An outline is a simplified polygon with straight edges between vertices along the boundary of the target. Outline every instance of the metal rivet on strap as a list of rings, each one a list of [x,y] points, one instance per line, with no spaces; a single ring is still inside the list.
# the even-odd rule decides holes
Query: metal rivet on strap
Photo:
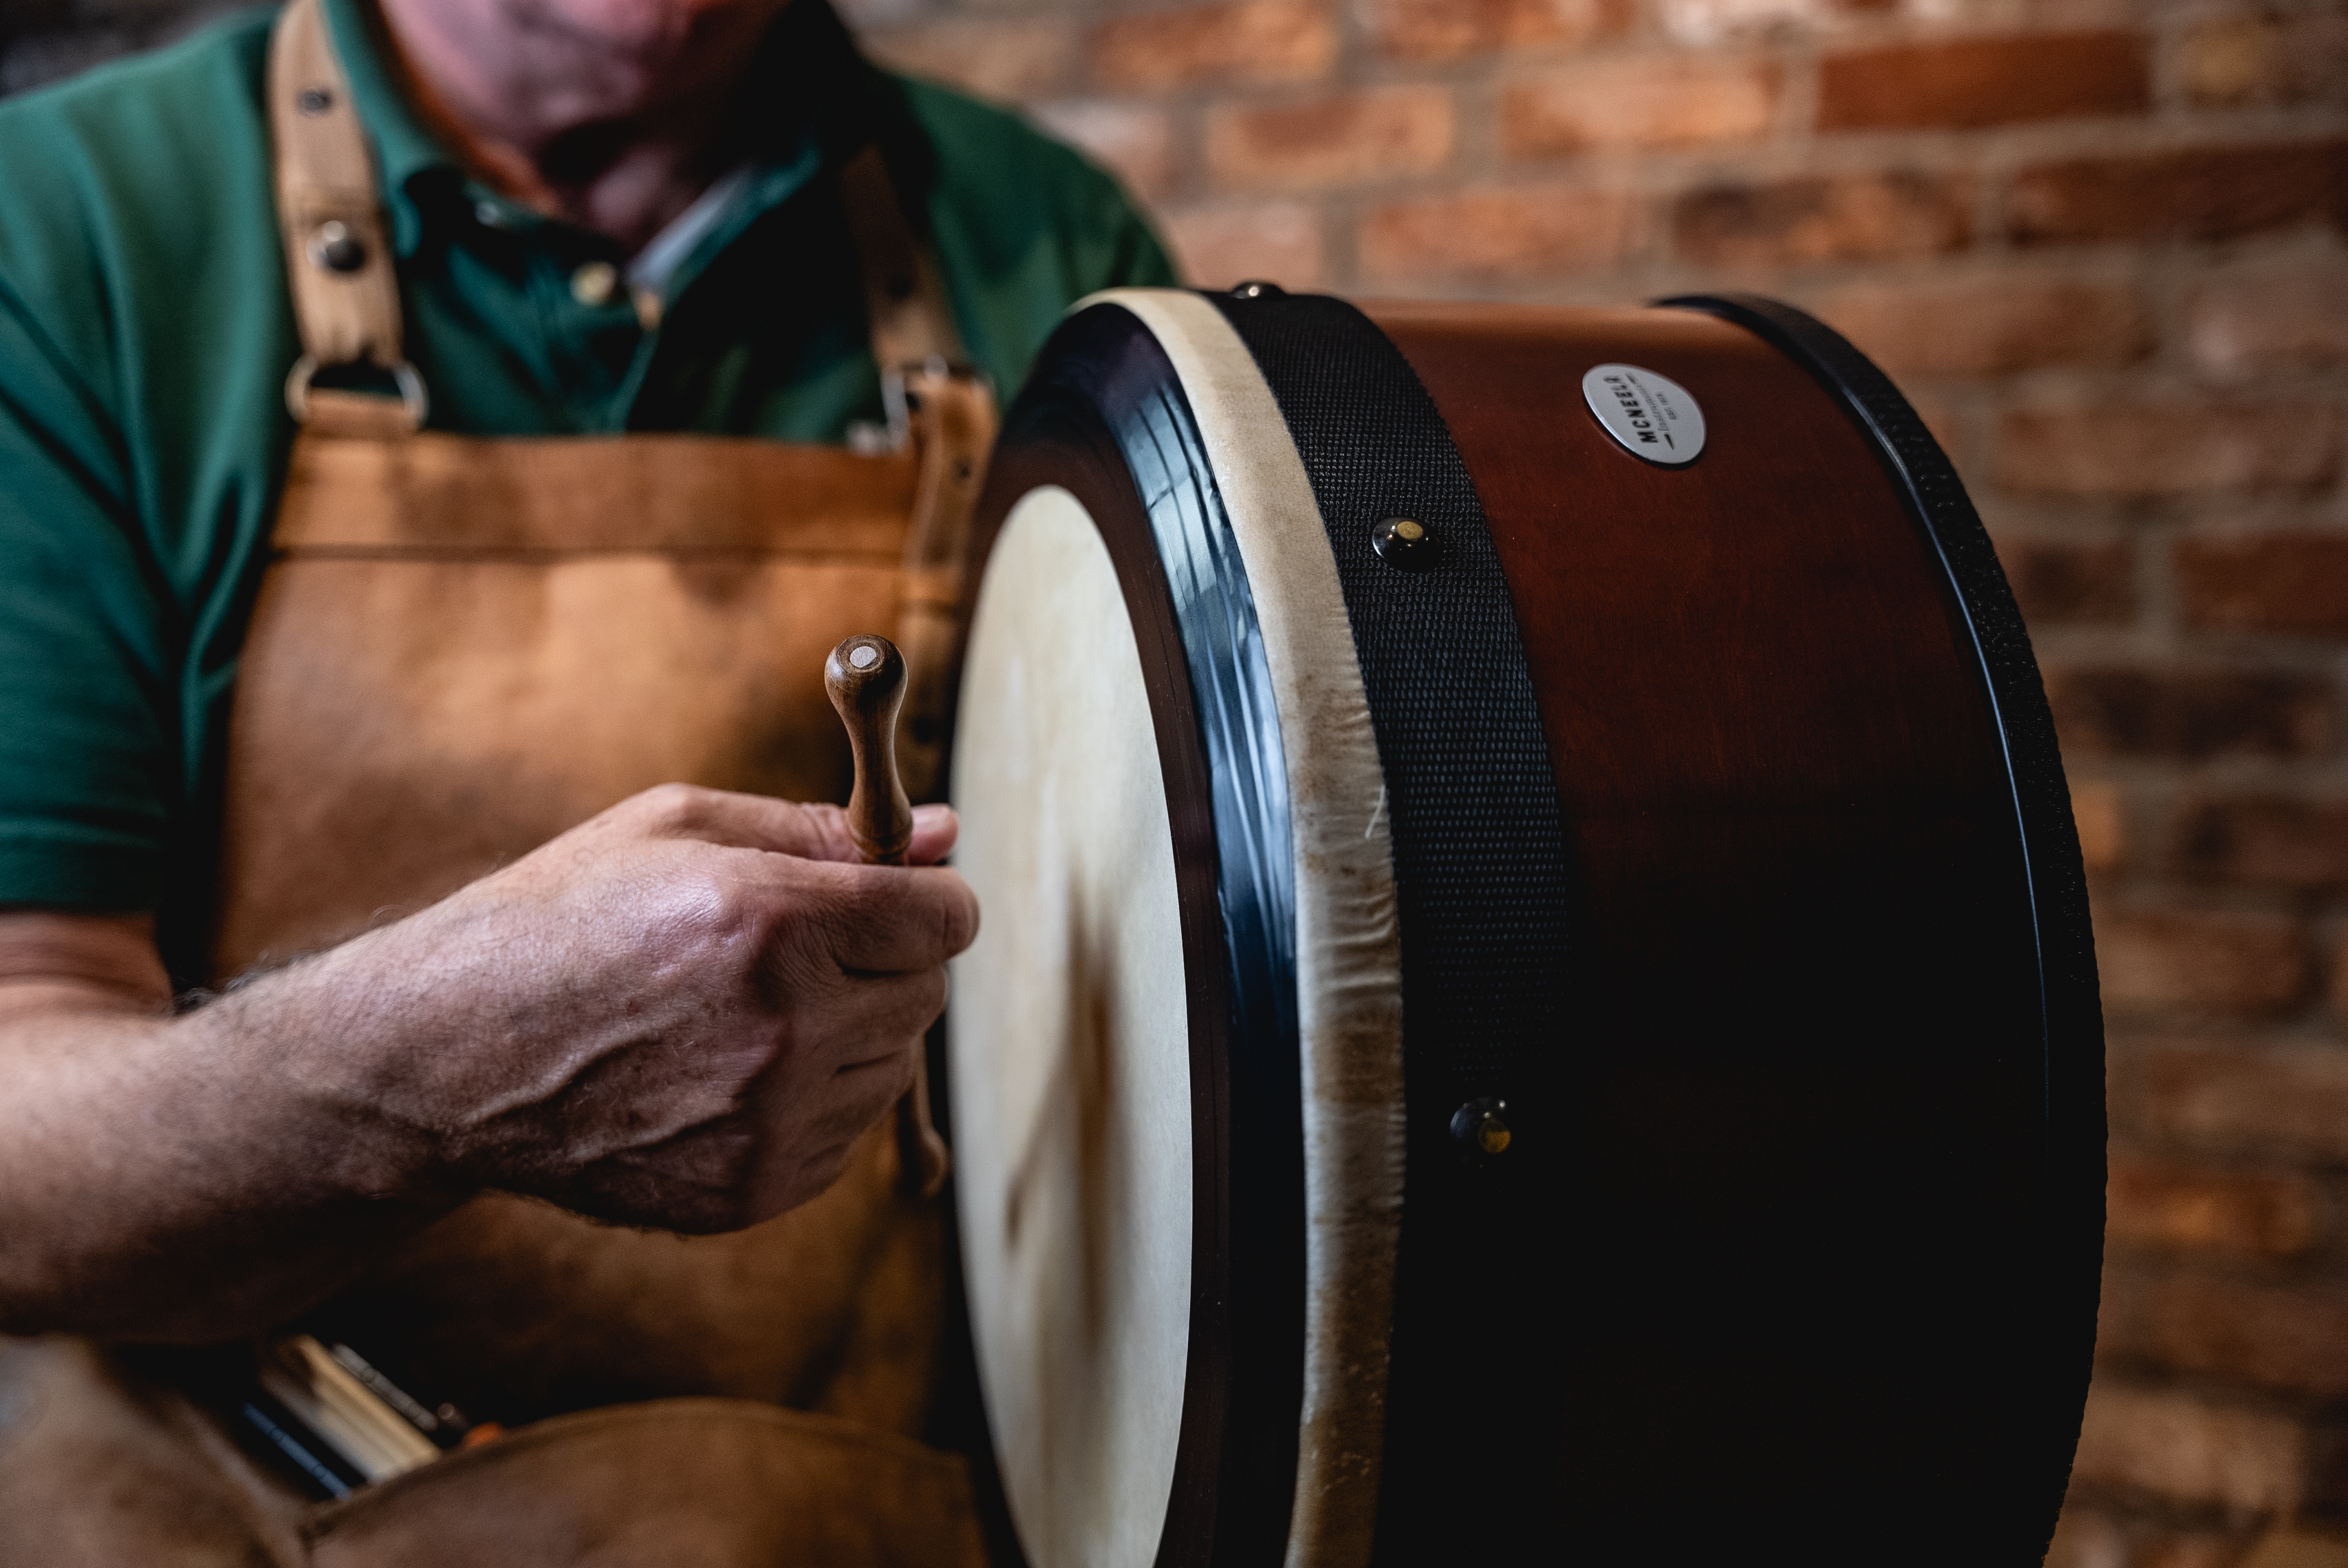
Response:
[[[330,89],[319,87],[304,88],[298,93],[295,100],[297,110],[307,117],[325,114],[334,105],[335,96]]]
[[[1263,281],[1247,281],[1236,284],[1231,291],[1233,297],[1245,300],[1283,295],[1285,292],[1278,283]]]
[[[307,253],[314,263],[331,272],[346,274],[359,270],[367,261],[367,247],[345,223],[329,220],[315,231],[307,248]]]

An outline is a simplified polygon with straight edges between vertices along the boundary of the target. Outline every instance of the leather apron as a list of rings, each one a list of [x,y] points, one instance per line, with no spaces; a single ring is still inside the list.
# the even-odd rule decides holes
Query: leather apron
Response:
[[[215,978],[311,951],[427,905],[638,790],[675,779],[801,800],[844,800],[851,779],[845,737],[820,684],[824,654],[846,634],[893,631],[914,671],[901,751],[915,799],[934,789],[966,528],[996,417],[985,384],[963,369],[936,264],[915,241],[875,150],[839,172],[899,442],[888,452],[680,434],[552,440],[473,438],[421,431],[424,389],[404,359],[398,292],[369,156],[315,0],[293,0],[273,34],[267,87],[289,278],[304,353],[287,386],[298,423],[268,565],[243,649],[230,733]],[[252,1465],[182,1399],[134,1378],[100,1348],[57,1338],[0,1354],[0,1564],[182,1563],[604,1564],[955,1564],[982,1561],[962,1461],[922,1445],[942,1312],[941,1159],[918,1091],[861,1140],[834,1188],[797,1211],[738,1235],[690,1238],[599,1225],[537,1202],[482,1196],[383,1258],[321,1314],[388,1375],[516,1429],[326,1505],[311,1505]],[[319,370],[366,360],[396,374],[400,400],[313,387]]]

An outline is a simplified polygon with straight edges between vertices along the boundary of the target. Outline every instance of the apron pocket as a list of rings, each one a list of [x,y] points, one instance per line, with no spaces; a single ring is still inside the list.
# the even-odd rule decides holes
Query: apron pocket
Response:
[[[315,1568],[364,1568],[431,1562],[438,1568],[982,1568],[985,1561],[962,1460],[906,1439],[821,1416],[744,1400],[679,1398],[551,1418],[405,1473],[314,1512],[303,1526]]]
[[[86,1340],[59,1336],[37,1339],[0,1339],[0,1568],[121,1568],[132,1564],[170,1564],[174,1568],[290,1568],[303,1555],[295,1527],[307,1504],[259,1473],[178,1394],[127,1370],[114,1354]]]

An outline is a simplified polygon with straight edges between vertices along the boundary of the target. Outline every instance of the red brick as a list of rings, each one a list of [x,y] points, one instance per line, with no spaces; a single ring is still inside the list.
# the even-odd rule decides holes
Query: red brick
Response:
[[[1117,175],[1131,191],[1146,199],[1158,199],[1172,187],[1178,175],[1177,151],[1171,121],[1167,110],[1144,105],[1098,100],[1063,101],[1035,107],[1030,113],[1045,130],[1076,147]]]
[[[2172,548],[2171,563],[2184,621],[2196,629],[2249,630],[2327,636],[2348,636],[2348,536],[2310,533],[2179,538]]]
[[[2348,142],[2334,139],[2078,159],[2028,167],[2015,175],[2005,195],[2006,221],[2014,239],[2026,242],[2224,238],[2311,222],[2342,223],[2348,205]]]
[[[1820,62],[1818,126],[1825,130],[1942,127],[1967,128],[2062,118],[2137,113],[2149,106],[2151,54],[2148,39],[2132,32],[2101,31],[1972,38],[1901,45],[1829,55]]]
[[[2116,872],[2125,864],[2127,852],[2124,799],[2118,785],[2103,780],[2074,784],[2071,793],[2074,819],[2085,868],[2092,874]]]
[[[1093,74],[1105,87],[1142,92],[1195,84],[1300,82],[1325,77],[1337,56],[1338,34],[1332,6],[1323,0],[1227,0],[1223,2],[1117,17],[1094,27],[1089,38]]]
[[[1660,8],[1666,26],[1680,43],[1703,46],[1731,38],[1801,34],[1834,26],[1847,14],[1885,11],[1898,0],[1670,0]]]
[[[2183,398],[2010,409],[2000,421],[1996,478],[2001,487],[2018,492],[2086,497],[2146,498],[2213,491],[2306,488],[2329,485],[2339,473],[2343,429],[2342,409],[2336,402],[2305,399],[2257,400]]]
[[[2154,343],[2150,317],[2138,290],[2127,284],[2024,273],[1919,284],[1861,283],[1842,289],[1818,302],[1817,313],[1894,374],[1987,376],[2052,365],[2123,365],[2142,359]]]
[[[2154,1041],[2143,1049],[2140,1072],[2142,1112],[2148,1129],[2157,1133],[2209,1146],[2253,1150],[2263,1155],[2296,1154],[2328,1161],[2348,1159],[2348,1050],[2322,1045],[2273,1045],[2244,1041],[2220,1046],[2201,1041]]]
[[[2270,13],[2209,19],[2187,30],[2178,48],[2177,73],[2187,96],[2196,103],[2211,107],[2302,101],[2348,95],[2348,16],[2335,11],[2287,15]]]
[[[1658,56],[1636,61],[1607,60],[1568,67],[1508,86],[1501,103],[1501,145],[1507,156],[1521,159],[1551,157],[1593,150],[1687,147],[1757,139],[1768,134],[1776,116],[1783,73],[1774,61]]]
[[[1328,279],[1322,220],[1314,208],[1300,202],[1260,202],[1177,210],[1165,216],[1165,232],[1185,277],[1199,286],[1218,288],[1251,279],[1272,282],[1294,290],[1323,287]]]
[[[2286,1512],[2295,1507],[2303,1491],[2309,1452],[2308,1438],[2299,1424],[2284,1417],[2207,1403],[2188,1394],[2121,1387],[2099,1379],[2090,1391],[2073,1472],[2074,1482],[2149,1495],[2187,1506],[2218,1507],[2244,1513]]]
[[[2262,370],[2323,366],[2348,361],[2348,256],[2333,251],[2317,255],[2295,256],[2230,268],[2213,276],[2194,292],[2188,313],[2188,342],[2196,364],[2212,375],[2230,378]]]
[[[1374,46],[1383,56],[1411,60],[1446,59],[1502,48],[1578,44],[1624,31],[1635,17],[1634,0],[1370,0],[1365,14]]]
[[[2193,1010],[2238,1014],[2271,1014],[2288,1008],[2306,994],[2311,974],[2304,934],[2297,922],[2286,917],[2247,913],[2165,912],[2109,915],[2096,921],[2096,957],[2103,998],[2107,1008]]]
[[[2111,1158],[2106,1192],[2106,1237],[2113,1244],[2284,1259],[2305,1253],[2317,1242],[2320,1202],[2313,1185],[2302,1176],[2219,1170],[2116,1153]]]
[[[1998,556],[2027,623],[2040,625],[2065,622],[2117,624],[2130,620],[2134,608],[2131,558],[2127,546],[2118,539],[2089,543],[2008,538],[1998,540]]]
[[[2210,1375],[2286,1391],[2328,1397],[2348,1394],[2348,1295],[2311,1286],[2273,1286],[2174,1275],[2148,1282],[2127,1315],[2126,1352],[2169,1370]]]
[[[868,33],[864,39],[878,59],[900,70],[947,83],[980,96],[1004,101],[1022,101],[1056,91],[1069,78],[1076,60],[1076,36],[1070,26],[1054,19],[955,19]]]
[[[1218,183],[1235,190],[1321,189],[1435,169],[1449,160],[1456,142],[1455,114],[1448,90],[1434,87],[1399,87],[1370,89],[1272,107],[1221,106],[1210,111],[1207,126],[1207,161]]]
[[[1674,248],[1685,259],[1715,266],[1748,267],[1902,258],[1945,253],[1962,249],[1970,240],[1971,186],[1967,179],[1904,171],[1872,174],[1797,176],[1766,183],[1704,188],[1680,197],[1673,214]]]
[[[1364,275],[1381,283],[1442,278],[1522,278],[1556,274],[1610,262],[1627,253],[1636,240],[1638,205],[1633,198],[1621,190],[1570,187],[1543,187],[1483,190],[1388,203],[1373,209],[1364,218],[1359,249]]]
[[[2331,685],[2321,677],[2288,672],[2123,665],[2057,667],[2046,671],[2045,683],[2065,753],[2091,756],[2147,756],[2193,760],[2230,754],[2305,757],[2326,753],[2333,744],[2336,706]]]
[[[2348,802],[2263,794],[2189,797],[2177,814],[2175,858],[2180,871],[2202,880],[2315,888],[2348,886]]]

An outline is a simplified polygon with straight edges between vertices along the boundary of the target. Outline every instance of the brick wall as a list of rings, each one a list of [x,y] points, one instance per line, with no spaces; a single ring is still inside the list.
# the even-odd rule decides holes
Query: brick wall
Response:
[[[2348,5],[2154,4],[2087,0],[1231,0],[1169,7],[952,0],[866,0],[869,36],[886,56],[1017,103],[1110,163],[1148,200],[1200,282],[1254,277],[1359,292],[1614,302],[1702,285],[1760,288],[1812,307],[1879,358],[1924,409],[1978,497],[2030,620],[2057,714],[2091,867],[2111,1042],[2112,1186],[2101,1361],[2055,1562],[2068,1568],[2223,1568],[2279,1522],[2348,1504],[2348,793],[2340,679],[2348,670],[2348,497],[2341,487],[2348,346]]]
[[[1124,174],[1202,282],[1265,276],[1298,289],[1613,302],[1698,285],[1761,288],[1813,307],[1879,358],[1918,401],[1974,488],[2030,620],[2061,728],[2094,886],[2112,1053],[2110,1241],[2100,1366],[2055,1561],[2068,1568],[2223,1568],[2278,1523],[2348,1506],[2348,780],[2341,700],[2348,662],[2348,498],[2341,485],[2348,354],[2348,0],[1230,0],[1170,5],[1076,0],[859,0],[848,7],[885,57],[1026,108]],[[21,86],[173,25],[174,0],[0,0],[0,86]]]

